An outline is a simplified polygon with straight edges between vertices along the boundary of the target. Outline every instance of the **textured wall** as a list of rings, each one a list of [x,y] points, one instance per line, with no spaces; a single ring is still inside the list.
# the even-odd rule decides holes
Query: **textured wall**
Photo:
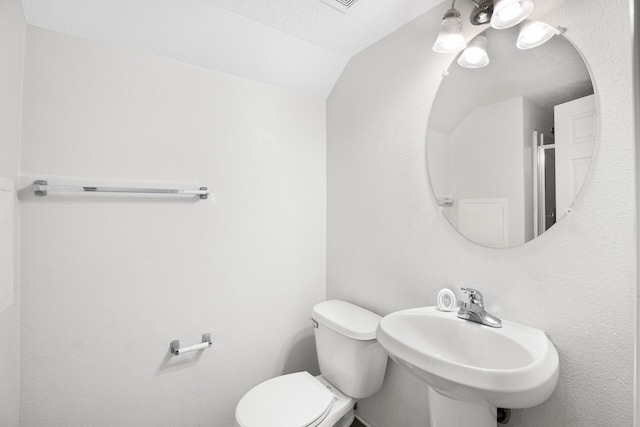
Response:
[[[59,182],[117,184],[163,186],[175,183],[190,187],[208,185],[213,196],[208,200],[98,195],[53,195],[38,199],[25,189],[22,195],[23,246],[22,377],[21,426],[232,426],[236,402],[252,386],[275,375],[304,369],[317,370],[312,330],[307,318],[313,304],[325,299],[325,100],[150,56],[109,47],[28,26],[26,47],[22,168],[25,188],[35,176]],[[213,348],[175,358],[169,352],[169,342],[179,338],[184,345],[196,344],[204,332],[212,332]]]
[[[328,201],[327,257],[327,297],[343,298],[383,314],[409,307],[434,304],[437,291],[443,287],[474,286],[484,291],[490,311],[504,318],[546,330],[560,353],[560,382],[552,398],[539,407],[514,411],[510,426],[542,427],[629,426],[633,421],[633,395],[637,246],[635,240],[636,191],[632,104],[631,33],[628,1],[562,0],[537,0],[535,15],[551,24],[568,26],[567,36],[581,50],[593,73],[599,105],[599,136],[591,172],[571,214],[538,239],[523,246],[502,251],[475,246],[456,233],[439,213],[429,185],[425,157],[425,136],[430,107],[442,74],[454,56],[437,55],[430,50],[442,15],[451,3],[429,12],[350,60],[327,104]],[[392,364],[382,392],[360,403],[360,413],[375,427],[428,425],[424,386]]]
[[[636,188],[640,188],[640,139],[638,134],[640,127],[640,25],[640,1],[634,0],[629,2],[633,5],[634,14],[633,18],[634,26],[634,42],[633,57],[634,85],[636,145]],[[637,391],[637,385],[640,384],[640,369],[636,369],[636,380],[635,425],[637,425],[640,414],[640,395]],[[638,226],[638,218],[636,215],[636,236],[638,264],[640,266],[640,230]],[[640,279],[637,272],[638,286],[638,295],[636,311],[636,317],[640,306]],[[636,349],[640,340],[640,327],[636,327]],[[636,198],[636,210],[640,213],[640,198]],[[640,354],[636,350],[636,367],[640,358]]]
[[[0,5],[0,94],[0,166],[0,176],[11,179],[17,184],[19,170],[23,68],[25,25],[20,0],[1,0]],[[18,425],[19,409],[20,336],[19,332],[20,324],[19,247],[19,207],[16,198],[14,217],[14,245],[15,249],[14,264],[15,284],[13,294],[13,303],[5,310],[0,313],[0,426],[11,427]]]

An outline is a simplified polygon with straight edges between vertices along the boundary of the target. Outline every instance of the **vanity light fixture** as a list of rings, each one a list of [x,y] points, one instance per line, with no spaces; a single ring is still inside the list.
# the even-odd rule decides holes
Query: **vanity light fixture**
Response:
[[[522,25],[517,39],[516,46],[520,49],[530,49],[541,45],[548,41],[555,35],[563,32],[563,28],[556,29],[545,23],[533,20],[526,20]]]
[[[462,34],[462,23],[459,11],[455,9],[455,0],[453,0],[451,8],[446,12],[440,25],[440,29],[438,37],[433,46],[434,52],[445,53],[458,52],[466,47],[466,43]]]
[[[524,21],[520,30],[516,44],[519,49],[530,49],[541,45],[557,34],[564,32],[565,28],[561,27],[555,28],[542,22],[531,20],[525,20],[531,13],[533,9],[533,0],[471,0],[475,7],[470,16],[470,22],[474,25],[482,25],[489,24],[496,29],[504,29],[512,27]],[[434,51],[442,53],[452,53],[465,49],[458,59],[458,65],[468,68],[480,68],[489,64],[489,58],[487,52],[487,40],[485,36],[478,36],[471,41],[467,47],[462,34],[462,23],[459,12],[455,7],[455,0],[453,0],[451,8],[446,12],[440,25],[439,35],[433,47]]]
[[[494,5],[493,14],[491,18],[491,27],[498,29],[506,29],[514,26],[526,19],[531,13],[533,9],[533,0],[495,0]]]
[[[457,63],[461,66],[467,68],[482,68],[489,64],[489,58],[487,52],[487,38],[481,34],[469,42],[468,46],[458,58]]]

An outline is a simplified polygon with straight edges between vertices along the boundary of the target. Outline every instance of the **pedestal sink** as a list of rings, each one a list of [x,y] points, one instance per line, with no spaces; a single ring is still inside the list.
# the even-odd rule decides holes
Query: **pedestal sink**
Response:
[[[388,353],[392,359],[426,382],[431,389],[429,396],[431,427],[496,427],[496,408],[526,408],[541,404],[552,394],[558,381],[559,367],[558,352],[543,331],[504,320],[502,328],[494,328],[458,318],[456,312],[443,312],[434,307],[424,307],[391,313],[382,319],[377,330],[377,340]]]

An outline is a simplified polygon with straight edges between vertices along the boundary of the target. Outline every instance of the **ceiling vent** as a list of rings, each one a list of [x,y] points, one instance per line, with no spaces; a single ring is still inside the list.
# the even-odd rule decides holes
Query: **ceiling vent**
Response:
[[[323,0],[321,1],[337,9],[344,13],[347,13],[350,9],[357,1],[358,0]]]

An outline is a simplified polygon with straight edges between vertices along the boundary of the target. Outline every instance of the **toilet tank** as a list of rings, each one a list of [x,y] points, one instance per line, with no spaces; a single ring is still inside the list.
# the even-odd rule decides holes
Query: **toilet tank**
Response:
[[[314,305],[312,312],[312,321],[314,321],[316,346],[320,371],[323,377],[345,394],[354,398],[364,398],[376,393],[382,386],[387,363],[387,355],[375,338],[376,329],[381,319],[379,315],[358,306],[339,300],[330,300]]]

